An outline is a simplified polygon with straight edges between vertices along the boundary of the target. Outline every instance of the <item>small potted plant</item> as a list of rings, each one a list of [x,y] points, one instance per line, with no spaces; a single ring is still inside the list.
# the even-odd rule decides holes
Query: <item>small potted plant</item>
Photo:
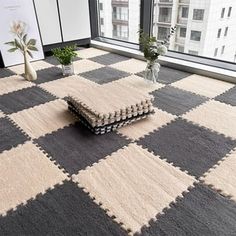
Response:
[[[144,56],[147,61],[147,66],[145,72],[145,79],[146,79],[153,82],[157,82],[158,76],[160,69],[160,65],[158,62],[158,58],[160,55],[162,56],[166,54],[168,50],[167,49],[167,45],[169,42],[170,37],[175,33],[176,27],[171,27],[171,29],[170,34],[166,36],[166,37],[163,41],[159,41],[155,38],[157,37],[150,36],[142,31],[139,31],[140,35],[139,41],[142,49],[144,53]]]
[[[63,75],[72,75],[74,74],[73,59],[76,58],[77,54],[75,51],[76,49],[76,45],[72,45],[74,46],[67,46],[63,48],[56,48],[52,50],[54,56],[59,62],[62,66],[62,71]]]

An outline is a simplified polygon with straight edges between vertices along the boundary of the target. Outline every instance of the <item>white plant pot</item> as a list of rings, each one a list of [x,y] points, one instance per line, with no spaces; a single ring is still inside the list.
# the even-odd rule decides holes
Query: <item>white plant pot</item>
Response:
[[[73,75],[74,74],[74,70],[73,63],[72,63],[68,65],[62,65],[62,72],[64,76]]]

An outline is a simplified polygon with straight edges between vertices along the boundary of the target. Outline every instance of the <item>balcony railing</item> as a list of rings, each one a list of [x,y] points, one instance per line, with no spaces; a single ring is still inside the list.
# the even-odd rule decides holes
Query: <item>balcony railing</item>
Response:
[[[190,1],[191,0],[179,0],[179,4],[182,5],[189,5]]]
[[[128,6],[129,2],[129,0],[112,0],[112,5],[121,6]]]
[[[181,25],[187,25],[188,19],[186,18],[178,18],[178,22],[177,23]]]
[[[178,38],[180,37],[176,38],[176,44],[180,45],[184,45],[185,43],[185,38]]]
[[[128,21],[129,19],[129,15],[125,13],[112,13],[112,20],[121,21]]]
[[[162,4],[173,4],[173,0],[159,0],[159,2],[157,3]]]
[[[119,39],[122,40],[128,40],[128,32],[127,31],[123,31],[113,30],[113,38]]]
[[[166,16],[162,15],[159,15],[158,21],[162,23],[171,23],[171,15]]]

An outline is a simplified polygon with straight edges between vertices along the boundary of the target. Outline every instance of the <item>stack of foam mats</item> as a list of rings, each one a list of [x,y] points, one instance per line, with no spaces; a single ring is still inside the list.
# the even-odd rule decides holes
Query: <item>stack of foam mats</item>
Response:
[[[121,84],[111,83],[104,86],[93,88],[89,88],[86,90],[78,92],[78,94],[73,94],[69,95],[67,99],[68,107],[71,112],[78,117],[80,121],[92,131],[96,134],[103,134],[112,131],[141,119],[143,119],[150,115],[154,113],[153,105],[152,104],[153,98],[152,96],[133,87],[126,86]]]

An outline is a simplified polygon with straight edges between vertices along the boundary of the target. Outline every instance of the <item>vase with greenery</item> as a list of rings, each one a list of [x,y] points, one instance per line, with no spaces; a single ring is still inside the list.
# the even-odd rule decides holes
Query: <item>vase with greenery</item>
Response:
[[[77,54],[75,51],[76,49],[76,45],[72,45],[74,46],[67,46],[63,48],[56,48],[52,50],[54,56],[59,62],[62,66],[62,69],[63,75],[72,75],[74,74],[73,59],[76,58]]]
[[[29,57],[33,58],[32,50],[33,51],[38,51],[37,47],[36,46],[36,40],[31,38],[32,39],[28,39],[27,28],[27,26],[25,22],[21,21],[13,21],[11,24],[10,31],[14,36],[14,40],[9,42],[4,43],[12,47],[7,51],[9,52],[13,52],[17,51],[17,50],[21,52],[24,58],[25,71],[24,76],[26,80],[32,81],[37,79],[37,74],[36,72],[30,63],[29,58]]]
[[[171,27],[169,36],[168,34],[165,39],[161,41],[157,40],[156,37],[150,36],[142,31],[139,31],[140,36],[139,39],[140,45],[144,53],[144,56],[147,61],[147,66],[145,72],[145,79],[146,79],[155,83],[157,82],[160,69],[160,65],[158,62],[158,57],[160,56],[164,56],[167,52],[167,46],[169,42],[171,36],[175,33],[176,27]]]

